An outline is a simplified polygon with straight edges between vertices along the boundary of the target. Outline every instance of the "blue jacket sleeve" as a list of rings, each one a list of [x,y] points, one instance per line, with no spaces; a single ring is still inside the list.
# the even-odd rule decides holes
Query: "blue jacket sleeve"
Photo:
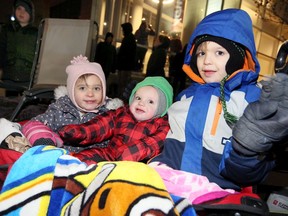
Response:
[[[249,186],[257,184],[263,181],[266,177],[269,171],[271,171],[275,166],[275,161],[261,158],[258,155],[249,157],[242,155],[238,154],[237,152],[233,150],[232,145],[232,141],[226,143],[223,154],[222,160],[219,167],[221,175],[231,180],[240,185],[245,186]]]

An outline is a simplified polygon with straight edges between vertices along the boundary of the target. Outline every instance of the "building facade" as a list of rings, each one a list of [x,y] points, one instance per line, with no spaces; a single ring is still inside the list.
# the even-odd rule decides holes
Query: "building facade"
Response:
[[[95,20],[99,25],[99,33],[100,39],[108,31],[113,32],[116,36],[116,42],[121,41],[121,23],[128,22],[132,24],[134,33],[139,26],[142,20],[145,19],[147,23],[151,24],[158,34],[166,34],[171,38],[176,37],[180,38],[183,44],[187,43],[191,34],[198,23],[202,19],[207,15],[215,11],[230,8],[241,8],[248,12],[252,20],[256,44],[258,58],[261,66],[261,77],[269,76],[273,74],[275,61],[279,48],[284,41],[288,39],[288,29],[287,24],[281,15],[285,14],[288,8],[285,1],[271,1],[266,0],[262,1],[244,0],[205,0],[201,1],[195,0],[92,0],[91,18]],[[153,38],[149,38],[149,43],[150,49],[153,45]]]
[[[35,26],[42,19],[47,17],[56,18],[91,19],[97,24],[97,36],[95,40],[95,44],[104,38],[107,31],[113,32],[115,45],[118,47],[122,39],[121,23],[130,22],[133,27],[133,33],[139,27],[141,22],[145,19],[147,23],[152,25],[157,34],[163,34],[167,35],[171,38],[179,38],[183,44],[187,43],[191,34],[198,23],[207,15],[215,11],[230,8],[241,8],[248,12],[252,20],[256,44],[258,58],[261,66],[261,78],[274,74],[274,66],[277,53],[282,43],[288,39],[288,5],[285,0],[182,0],[38,0],[33,2],[36,10],[35,17]],[[1,0],[0,19],[2,24],[7,21],[13,12],[12,7],[14,0]],[[149,48],[145,58],[146,64],[153,45],[154,36],[149,36],[148,41]]]

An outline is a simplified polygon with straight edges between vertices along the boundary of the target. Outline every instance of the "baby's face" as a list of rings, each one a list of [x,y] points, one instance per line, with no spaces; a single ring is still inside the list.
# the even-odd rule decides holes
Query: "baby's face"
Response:
[[[102,103],[103,95],[103,91],[102,84],[99,78],[95,75],[91,75],[87,77],[85,78],[87,79],[80,78],[76,81],[75,85],[74,92],[75,101],[79,107],[88,111],[90,111],[94,110]]]
[[[130,110],[131,112],[138,121],[144,121],[152,118],[155,116],[159,103],[159,98],[157,90],[153,87],[151,86],[146,86],[139,88],[135,93],[133,100],[130,105]]]
[[[206,83],[219,82],[227,75],[226,70],[226,65],[230,57],[230,55],[226,49],[220,45],[214,42],[210,41],[206,41],[199,45],[196,52],[197,60],[197,67],[201,77]]]

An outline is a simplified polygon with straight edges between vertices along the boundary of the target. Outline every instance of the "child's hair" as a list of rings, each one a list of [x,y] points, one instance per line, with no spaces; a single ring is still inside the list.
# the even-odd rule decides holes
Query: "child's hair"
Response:
[[[96,75],[100,80],[102,84],[103,95],[102,100],[98,107],[96,107],[94,111],[88,111],[91,112],[97,112],[97,108],[102,105],[103,105],[106,99],[106,81],[104,73],[100,64],[93,62],[89,62],[87,58],[87,57],[80,55],[81,56],[74,57],[70,65],[66,67],[67,79],[67,89],[68,95],[74,104],[79,110],[87,112],[87,111],[77,105],[75,100],[74,93],[75,84],[78,79],[84,75],[84,79],[91,75]]]
[[[84,74],[79,77],[76,81],[81,80],[82,82],[82,79],[85,83],[85,85],[87,85],[87,81],[86,81],[88,77],[93,76],[91,75],[95,75],[96,74],[89,73],[88,74]]]
[[[171,105],[173,101],[173,89],[169,82],[163,77],[159,76],[156,76],[152,77],[147,77],[142,81],[138,83],[132,91],[132,92],[129,99],[129,104],[131,104],[133,100],[135,94],[138,89],[145,86],[153,86],[157,90],[159,97],[159,105],[156,114],[157,118],[159,115],[160,117],[164,116],[167,112],[168,109]]]

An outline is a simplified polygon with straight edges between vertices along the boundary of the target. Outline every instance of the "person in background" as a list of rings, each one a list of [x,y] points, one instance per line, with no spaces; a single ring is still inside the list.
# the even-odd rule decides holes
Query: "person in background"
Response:
[[[163,35],[159,35],[155,40],[153,50],[151,55],[150,56],[148,63],[147,62],[146,76],[160,76],[165,77],[165,72],[164,68],[166,63],[167,53],[170,44],[170,40],[167,36]]]
[[[147,27],[147,22],[144,20],[143,20],[140,25],[138,29],[136,30],[135,35],[136,40],[137,44],[137,52],[136,67],[136,71],[142,71],[143,69],[143,64],[144,60],[148,47],[148,37],[149,35],[154,36],[155,34],[155,32],[151,25],[148,25]]]
[[[54,103],[50,104],[46,112],[33,118],[22,126],[21,130],[24,135],[29,141],[32,146],[39,145],[51,145],[64,148],[72,152],[77,152],[91,146],[81,146],[76,144],[72,146],[66,145],[63,146],[63,142],[56,132],[62,127],[69,124],[79,124],[84,123],[105,112],[111,109],[115,109],[123,105],[123,102],[117,98],[113,99],[106,97],[106,81],[105,76],[101,67],[98,63],[91,62],[84,56],[80,55],[71,59],[71,64],[66,67],[67,79],[67,87],[63,86],[58,87],[55,91],[57,100]],[[102,147],[106,146],[107,142],[95,144],[96,145]],[[91,143],[92,146],[95,143]]]
[[[110,73],[115,73],[116,69],[116,49],[114,45],[112,44],[114,35],[110,32],[107,32],[105,36],[105,41],[100,42],[97,44],[95,56],[94,61],[100,64],[105,74],[105,77],[107,81]]]
[[[183,70],[182,67],[183,65],[186,52],[187,44],[182,49],[182,44],[181,40],[176,38],[177,39],[172,39],[170,44],[169,65],[169,79],[172,85],[174,92],[174,96],[177,96],[181,91],[185,89],[186,85],[186,78],[188,78],[186,74]]]
[[[132,23],[127,22],[122,24],[121,24],[123,35],[124,36],[122,40],[121,45],[118,51],[117,56],[117,64],[119,83],[118,94],[122,99],[122,94],[124,90],[128,83],[130,83],[131,79],[131,74],[132,72],[135,68],[136,54],[136,42],[135,37],[133,33],[133,28],[131,24]]]
[[[109,111],[97,116],[90,121],[86,123],[78,125],[68,125],[59,130],[59,134],[65,143],[78,143],[84,147],[92,143],[102,142],[106,140],[110,140],[107,147],[103,148],[94,147],[71,155],[85,162],[91,164],[103,161],[121,161],[125,160],[134,161],[145,161],[157,155],[161,152],[163,146],[163,142],[169,129],[167,110],[172,103],[173,97],[173,92],[172,87],[166,79],[162,77],[147,77],[137,84],[130,95],[129,104],[116,110]]]
[[[228,9],[215,12],[207,16],[201,21],[193,32],[188,45],[183,68],[187,74],[194,82],[178,96],[179,100],[172,105],[168,110],[170,129],[164,142],[164,148],[161,154],[149,161],[149,165],[155,168],[162,177],[169,192],[177,196],[188,198],[192,204],[223,197],[241,190],[242,187],[254,185],[260,183],[275,166],[277,161],[274,155],[275,148],[287,147],[288,127],[288,76],[284,74],[279,74],[263,85],[262,90],[257,84],[260,68],[257,57],[251,18],[248,13],[240,9]]]
[[[1,30],[0,37],[0,66],[1,80],[8,82],[17,83],[28,87],[30,79],[30,75],[33,63],[35,52],[38,32],[37,28],[33,26],[34,16],[34,6],[32,1],[28,0],[16,0],[13,5],[14,14],[15,20],[10,23],[3,26]],[[14,95],[18,95],[18,92],[11,92],[7,91],[6,96]]]

